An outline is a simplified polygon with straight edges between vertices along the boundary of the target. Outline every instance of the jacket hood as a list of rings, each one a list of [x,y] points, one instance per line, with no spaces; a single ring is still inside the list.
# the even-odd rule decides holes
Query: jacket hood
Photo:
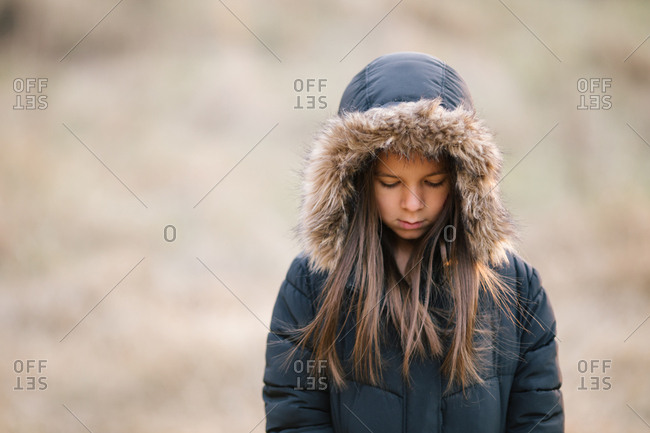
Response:
[[[467,86],[455,70],[435,57],[418,53],[396,53],[380,57],[369,64],[354,77],[344,92],[338,114],[326,122],[308,150],[302,172],[302,197],[297,232],[301,247],[308,256],[311,269],[330,271],[337,266],[352,218],[355,192],[352,178],[358,171],[366,169],[380,150],[388,150],[406,156],[415,152],[434,159],[446,154],[451,158],[457,171],[455,187],[458,193],[463,223],[471,252],[478,261],[490,265],[497,265],[507,261],[506,252],[514,249],[515,229],[511,218],[501,201],[498,185],[503,159],[490,131],[476,115]]]

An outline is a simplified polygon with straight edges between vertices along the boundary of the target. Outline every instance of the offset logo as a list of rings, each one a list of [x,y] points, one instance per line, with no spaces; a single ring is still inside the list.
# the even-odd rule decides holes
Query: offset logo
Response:
[[[323,92],[327,85],[327,79],[321,78],[314,78],[300,79],[301,78],[294,80],[293,87],[296,94],[296,104],[293,109],[323,109],[327,108],[327,100],[326,96]]]
[[[293,365],[294,374],[300,375],[296,377],[297,382],[294,389],[299,390],[327,390],[327,384],[324,374],[327,364],[327,360],[315,360],[311,359],[306,361],[296,360]],[[317,379],[314,375],[314,371],[317,371],[319,376]],[[306,373],[307,377],[303,377]]]
[[[583,110],[608,110],[612,107],[611,94],[606,93],[612,86],[612,78],[580,78],[577,82],[577,89],[579,93],[580,102],[576,109]]]
[[[579,360],[577,366],[580,377],[580,383],[578,390],[600,391],[601,390],[606,391],[612,389],[611,376],[608,375],[608,370],[612,368],[612,360],[608,359],[592,359],[590,360]]]
[[[44,92],[44,89],[47,88],[48,80],[47,78],[16,78],[13,83],[13,89],[16,94],[16,102],[12,109],[17,110],[43,110],[48,107],[47,96]]]
[[[38,360],[33,359],[23,360],[14,360],[13,367],[14,373],[16,373],[16,385],[13,389],[17,391],[21,391],[25,390],[29,391],[34,390],[43,390],[47,389],[47,378],[44,374],[47,360],[42,359]]]

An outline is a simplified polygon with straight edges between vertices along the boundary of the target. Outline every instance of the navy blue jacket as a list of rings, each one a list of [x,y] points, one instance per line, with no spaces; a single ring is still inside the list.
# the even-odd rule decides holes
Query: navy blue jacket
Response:
[[[267,348],[263,395],[266,406],[268,432],[338,432],[409,433],[434,432],[455,433],[478,432],[485,433],[518,432],[553,433],[562,432],[564,422],[560,372],[557,359],[556,324],[552,308],[537,271],[517,256],[509,254],[509,263],[501,271],[502,275],[515,279],[519,305],[524,307],[517,314],[517,320],[526,327],[518,326],[503,314],[498,322],[492,370],[485,376],[485,385],[469,387],[465,395],[459,390],[443,397],[446,382],[439,372],[440,365],[437,361],[413,362],[411,371],[412,388],[408,388],[400,376],[401,361],[398,355],[385,371],[387,385],[380,388],[352,381],[344,391],[332,389],[329,383],[308,380],[308,368],[319,368],[318,364],[310,364],[308,353],[289,361],[288,372],[281,367],[286,353],[293,344],[284,332],[288,326],[303,326],[313,319],[316,309],[316,298],[324,282],[324,274],[309,272],[305,255],[295,258],[282,285],[274,308]],[[354,332],[350,332],[342,344],[344,352],[354,343]]]

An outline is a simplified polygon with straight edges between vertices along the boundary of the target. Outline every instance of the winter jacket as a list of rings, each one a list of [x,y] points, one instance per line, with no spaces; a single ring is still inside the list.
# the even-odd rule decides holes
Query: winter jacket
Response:
[[[501,157],[489,131],[475,115],[467,87],[456,71],[436,58],[418,53],[398,53],[377,58],[354,77],[344,93],[338,115],[326,123],[308,153],[303,174],[303,196],[297,230],[303,251],[292,262],[275,303],[267,346],[263,391],[267,432],[371,432],[375,433],[564,432],[564,419],[554,313],[537,271],[516,254],[513,244],[515,233],[509,214],[502,205],[497,185],[500,179]],[[311,360],[309,351],[298,352],[291,360],[285,356],[295,343],[288,330],[302,327],[314,319],[325,280],[339,259],[353,205],[353,176],[374,154],[384,148],[405,153],[415,150],[434,157],[444,152],[452,157],[457,171],[456,187],[462,200],[462,220],[473,256],[499,273],[511,286],[513,319],[492,304],[483,292],[480,301],[480,310],[492,312],[490,361],[482,376],[484,382],[462,390],[455,383],[449,393],[444,392],[448,384],[438,359],[412,359],[409,386],[401,376],[402,354],[398,344],[382,346],[384,381],[378,387],[350,380],[345,388],[337,388],[325,378],[314,379],[308,373],[323,367]],[[354,321],[346,322],[337,347],[344,361],[354,346]]]

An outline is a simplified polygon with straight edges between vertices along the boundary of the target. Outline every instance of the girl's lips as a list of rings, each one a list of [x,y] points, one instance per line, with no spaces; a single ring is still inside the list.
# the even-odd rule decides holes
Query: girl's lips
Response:
[[[412,223],[400,220],[398,220],[398,223],[401,228],[406,229],[410,229],[410,230],[419,228],[423,225],[424,221],[420,221]]]

